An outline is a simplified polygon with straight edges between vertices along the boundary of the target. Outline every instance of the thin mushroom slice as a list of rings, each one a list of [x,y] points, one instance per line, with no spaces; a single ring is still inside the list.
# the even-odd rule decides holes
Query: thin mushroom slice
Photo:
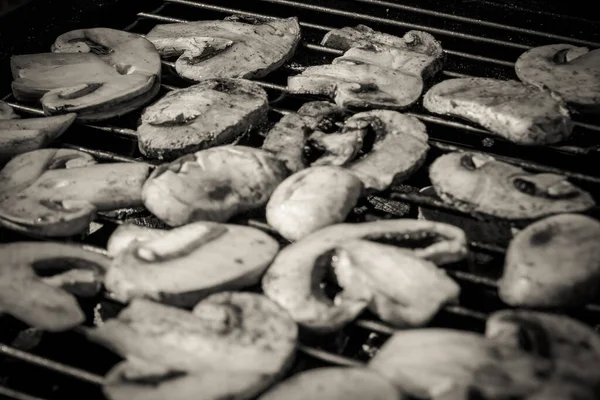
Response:
[[[363,181],[365,188],[381,191],[386,189],[391,185],[400,183],[421,166],[424,161],[429,148],[427,143],[428,139],[425,125],[414,117],[403,115],[397,112],[386,110],[376,110],[356,114],[347,120],[344,127],[344,131],[359,130],[372,131],[375,137],[372,149],[363,157],[356,160],[347,166],[350,171]]]
[[[66,330],[81,324],[85,318],[83,313],[73,295],[93,296],[100,290],[105,272],[108,268],[110,261],[108,257],[75,245],[45,242],[17,242],[0,245],[0,256],[2,260],[0,271],[0,311],[7,313],[35,328],[56,332]]]
[[[557,93],[570,105],[579,111],[596,113],[600,112],[600,49],[592,50],[582,47],[578,47],[568,44],[555,44],[533,48],[524,53],[516,60],[515,69],[518,78],[524,82],[551,90]]]
[[[362,192],[362,182],[350,172],[342,168],[331,166],[310,167],[288,177],[276,188],[270,198],[266,208],[266,214],[267,222],[272,226],[284,237],[290,240],[298,240],[311,233],[332,224],[343,222],[356,203]]]
[[[337,123],[342,122],[345,115],[344,110],[332,103],[324,101],[307,102],[295,113],[289,113],[281,118],[268,133],[261,148],[272,153],[283,162],[292,174],[313,164],[318,165],[332,165],[331,161],[324,162],[316,161],[312,163],[306,156],[305,147],[316,139],[315,135],[331,136],[336,134],[330,132],[338,129]],[[333,146],[322,146],[334,154]]]
[[[438,263],[450,263],[462,259],[466,253],[466,238],[461,230],[450,225],[425,221],[399,219],[355,224],[341,224],[333,225],[315,232],[281,250],[263,277],[262,286],[265,294],[288,311],[294,320],[303,327],[313,332],[322,333],[335,331],[351,321],[369,305],[372,299],[372,293],[359,282],[346,287],[331,301],[319,285],[331,269],[335,248],[350,240],[363,239],[388,243],[413,249],[416,256]]]
[[[124,114],[143,105],[159,92],[161,67],[160,58],[152,43],[137,34],[106,28],[94,28],[68,32],[58,37],[52,47],[52,53],[20,55],[11,57],[11,67],[14,80],[12,86],[14,96],[20,100],[40,100],[46,114],[61,114],[75,111],[81,121],[101,120]]]
[[[104,392],[117,399],[128,398],[162,398],[170,388],[178,390],[167,398],[193,399],[205,394],[207,399],[222,399],[226,395],[242,399],[250,398],[257,395],[287,371],[294,359],[298,332],[296,325],[284,311],[261,294],[238,292],[225,292],[212,295],[197,304],[192,312],[137,298],[114,319],[109,320],[99,327],[87,330],[87,337],[106,346],[127,359],[136,368],[120,365],[109,376]],[[239,378],[230,382],[230,376]]]
[[[488,78],[460,78],[446,80],[433,86],[424,96],[423,104],[426,109],[434,113],[459,117],[481,125],[495,135],[521,145],[538,145],[553,144],[568,139],[572,133],[573,125],[567,109],[563,101],[548,90],[511,80],[506,81]]]
[[[263,21],[252,24],[228,20],[204,21],[158,25],[149,32],[146,38],[152,42],[163,56],[178,56],[175,66],[177,73],[182,77],[196,81],[213,78],[242,78],[247,79],[263,77],[280,66],[293,56],[300,39],[300,28],[297,18],[292,18]]]
[[[470,332],[450,329],[427,328],[398,331],[390,338],[370,361],[368,367],[390,381],[406,394],[419,399],[466,399],[469,386],[472,381],[474,373],[483,365],[488,364],[492,358],[494,350],[493,344],[481,335]]]
[[[108,210],[141,204],[141,193],[143,184],[149,174],[149,166],[139,163],[126,163],[96,164],[92,157],[79,151],[60,149],[43,149],[22,154],[12,159],[0,172],[0,220],[20,227],[27,232],[45,236],[69,236],[85,231],[94,217],[96,211]]]
[[[63,115],[41,118],[15,119],[3,119],[0,115],[0,164],[19,154],[39,149],[47,145],[63,134],[66,130],[75,120],[77,114],[71,113]]]
[[[201,151],[182,157],[171,163],[159,167],[150,176],[143,187],[143,200],[145,205],[152,213],[171,226],[179,226],[190,222],[202,220],[224,222],[239,213],[257,208],[266,204],[272,192],[287,175],[287,171],[283,163],[270,153],[262,150],[244,146],[226,145]]]
[[[501,299],[508,304],[516,306],[533,307],[557,307],[582,305],[595,299],[600,289],[600,223],[590,217],[574,214],[560,214],[539,221],[528,226],[517,234],[510,244],[506,256],[504,272],[499,282],[499,294]]]
[[[304,400],[317,399],[340,400],[402,400],[404,396],[397,389],[381,376],[367,369],[362,368],[329,367],[327,368],[317,368],[299,373],[280,383],[259,397],[259,400]]]
[[[369,309],[385,321],[399,328],[418,327],[428,323],[445,304],[458,304],[460,288],[445,272],[433,263],[418,257],[409,250],[363,240],[350,240],[337,247],[335,251],[338,260],[333,263],[340,287],[345,287],[353,281],[360,281],[372,291],[373,297]]]
[[[423,81],[420,76],[371,64],[361,64],[337,63],[339,64],[310,66],[300,74],[288,77],[288,87],[291,92],[301,94],[323,95],[332,98],[337,105],[345,109],[371,109],[378,108],[400,110],[406,109],[415,103],[421,95],[423,88]]]
[[[264,89],[252,82],[238,79],[210,79],[184,89],[174,90],[144,110],[141,119],[141,124],[137,129],[139,149],[147,157],[170,160],[203,149],[231,142],[254,127],[264,122],[267,118],[268,106],[268,97]]]
[[[595,204],[593,196],[569,182],[565,176],[547,173],[533,174],[513,165],[496,160],[490,156],[466,152],[454,152],[438,157],[429,168],[429,176],[437,194],[446,202],[466,212],[478,212],[512,220],[529,220],[560,213],[579,212],[592,208]]]
[[[196,222],[169,231],[141,227],[127,224],[121,226],[112,234],[108,244],[109,252],[115,256],[107,274],[105,286],[116,299],[125,302],[137,297],[143,297],[183,307],[192,306],[205,297],[218,291],[239,289],[257,284],[278,251],[278,243],[268,235],[257,229],[249,227],[208,222]]]

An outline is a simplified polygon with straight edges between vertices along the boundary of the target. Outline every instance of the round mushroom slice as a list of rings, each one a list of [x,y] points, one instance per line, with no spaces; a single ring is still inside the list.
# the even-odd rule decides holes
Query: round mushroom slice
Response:
[[[455,152],[438,157],[429,168],[429,176],[437,194],[446,202],[465,212],[479,212],[502,218],[513,220],[525,220],[534,219],[553,214],[584,211],[593,207],[595,202],[591,195],[572,184],[564,176],[548,173],[533,174],[513,165],[499,161],[487,155],[465,152]]]
[[[501,299],[509,305],[529,307],[556,307],[581,305],[596,299],[600,285],[600,223],[590,217],[574,214],[562,214],[541,220],[528,226],[517,234],[510,244],[506,256],[504,272],[499,282],[499,294]]]
[[[137,34],[106,28],[95,28],[70,31],[58,37],[52,47],[52,53],[20,55],[11,57],[11,67],[14,80],[12,86],[14,96],[20,100],[36,100],[40,99],[45,113],[49,115],[76,112],[80,121],[92,121],[105,119],[124,114],[140,107],[154,97],[160,88],[161,63],[159,55],[152,43]]]
[[[533,48],[523,53],[517,60],[515,64],[515,70],[518,77],[524,82],[549,89],[559,94],[567,103],[580,111],[596,113],[600,112],[600,49],[590,51],[588,48],[578,47],[568,44],[555,44]]]
[[[336,248],[344,243],[353,239],[363,239],[395,244],[401,247],[413,248],[415,255],[439,264],[454,262],[463,258],[466,254],[466,241],[464,233],[459,229],[446,224],[408,219],[398,219],[355,224],[336,224],[315,232],[281,250],[265,274],[262,281],[263,290],[266,295],[287,310],[295,321],[305,328],[318,333],[335,331],[351,321],[368,306],[372,298],[371,292],[360,282],[352,282],[332,300],[328,298],[320,284],[331,268]]]
[[[196,221],[203,220],[225,222],[236,214],[258,208],[266,204],[272,192],[287,175],[285,165],[272,154],[262,150],[244,146],[227,145],[201,151],[180,158],[171,163],[160,166],[151,174],[144,186],[142,195],[145,206],[160,219],[173,227]]]
[[[64,115],[49,117],[21,119],[13,113],[2,113],[3,103],[12,112],[13,109],[0,100],[0,165],[4,163],[16,155],[42,148],[63,134],[66,130],[75,120],[76,114],[72,113]]]
[[[351,163],[348,167],[350,171],[363,181],[365,188],[380,191],[387,189],[390,185],[398,184],[408,177],[423,164],[429,148],[427,143],[428,139],[425,125],[416,118],[388,110],[376,110],[356,114],[347,120],[345,125],[344,130],[360,129],[373,132],[375,137],[373,148],[363,157]]]
[[[343,168],[329,166],[307,168],[287,178],[274,191],[267,205],[266,212],[267,222],[272,226],[284,237],[290,240],[298,240],[311,233],[332,224],[343,222],[356,203],[362,192],[362,182],[352,174]]]
[[[85,231],[94,217],[96,211],[111,210],[124,207],[141,205],[142,186],[149,173],[149,166],[141,163],[117,163],[97,164],[91,156],[80,151],[61,149],[43,149],[22,154],[12,159],[0,172],[0,222],[11,228],[42,236],[69,236]]]
[[[329,367],[313,369],[299,373],[284,381],[260,396],[258,400],[311,400],[316,399],[339,400],[401,400],[405,397],[391,384],[381,376],[364,368]]]
[[[109,258],[97,252],[75,245],[45,242],[17,242],[0,245],[0,257],[3,261],[0,265],[0,311],[9,314],[35,328],[56,332],[70,329],[81,324],[85,317],[73,294],[80,296],[92,296],[98,293],[102,285],[105,272],[109,266]]]
[[[260,294],[237,292],[224,292],[209,296],[197,305],[192,312],[137,298],[114,319],[109,320],[97,328],[86,330],[89,338],[106,346],[126,358],[129,365],[117,365],[109,375],[104,388],[105,394],[112,399],[202,399],[215,400],[226,398],[246,399],[255,397],[286,372],[293,362],[298,334],[297,326],[284,310]]]
[[[186,307],[192,306],[208,295],[218,291],[239,289],[257,284],[278,251],[279,245],[275,240],[265,233],[257,229],[249,227],[208,222],[196,222],[169,231],[147,228],[134,225],[121,225],[109,239],[108,248],[114,258],[106,278],[105,286],[117,300],[125,302],[137,297],[144,297],[179,306]]]

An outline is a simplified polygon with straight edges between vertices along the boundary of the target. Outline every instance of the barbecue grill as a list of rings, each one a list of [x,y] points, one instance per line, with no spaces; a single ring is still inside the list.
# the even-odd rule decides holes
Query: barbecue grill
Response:
[[[307,66],[326,63],[343,52],[318,45],[324,33],[330,29],[362,23],[381,31],[401,36],[409,29],[425,30],[441,41],[447,56],[444,70],[430,84],[449,78],[470,76],[515,79],[514,62],[521,53],[533,46],[555,43],[567,43],[594,48],[600,47],[600,22],[586,19],[583,9],[572,10],[571,15],[560,14],[561,7],[544,4],[544,10],[535,10],[505,2],[478,1],[356,0],[341,1],[259,0],[240,5],[230,0],[182,0],[148,1],[134,11],[130,2],[114,0],[96,2],[94,10],[68,2],[57,4],[39,4],[35,1],[5,18],[0,28],[1,96],[22,115],[43,115],[39,105],[18,103],[10,94],[9,55],[47,51],[57,35],[72,29],[103,26],[145,34],[157,23],[218,19],[234,14],[247,17],[264,18],[298,16],[304,38],[294,58],[283,67],[258,82],[269,94],[271,102],[270,123],[274,123],[285,113],[296,110],[309,98],[288,94],[285,86],[287,76],[298,73]],[[464,213],[416,190],[428,185],[427,167],[435,157],[448,151],[467,150],[489,154],[499,159],[534,172],[552,172],[565,175],[600,201],[600,174],[597,167],[600,156],[600,118],[575,116],[575,133],[567,144],[539,147],[522,147],[492,136],[485,130],[461,120],[429,114],[419,103],[407,111],[427,125],[431,148],[426,165],[403,185],[364,199],[349,218],[356,221],[395,217],[417,217],[417,208],[421,207],[477,220],[490,226],[511,226],[510,222]],[[2,316],[0,334],[0,397],[27,400],[52,399],[102,399],[101,386],[104,374],[120,359],[106,349],[88,341],[77,330],[58,334],[44,333],[38,345],[32,346],[37,333],[8,316]],[[430,325],[482,331],[489,312],[505,307],[495,294],[496,280],[501,272],[506,243],[473,241],[469,244],[473,253],[467,261],[447,267],[448,273],[463,287],[460,305],[446,306]],[[302,336],[297,360],[291,374],[311,367],[327,365],[361,366],[395,330],[366,314],[341,332],[323,337]],[[153,162],[143,159],[137,148],[135,127],[140,111],[105,122],[72,127],[55,145],[87,152],[102,161]],[[131,211],[115,216],[100,215],[86,235],[65,239],[103,247],[115,227],[129,218],[138,218],[144,211]],[[123,306],[104,294],[98,298],[82,300],[90,324],[115,315]],[[563,311],[600,329],[600,304],[589,304],[583,308]],[[164,60],[162,92],[189,85],[174,74],[173,63]],[[20,20],[27,12],[45,13],[46,22],[41,28]],[[250,215],[235,221],[273,232],[261,218]],[[242,144],[259,146],[267,126],[242,139]],[[0,242],[32,239],[0,228]],[[588,212],[597,219],[600,215],[597,208]]]

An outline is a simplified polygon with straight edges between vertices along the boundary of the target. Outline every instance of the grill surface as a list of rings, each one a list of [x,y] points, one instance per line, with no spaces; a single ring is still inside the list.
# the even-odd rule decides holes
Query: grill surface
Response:
[[[298,16],[303,30],[303,42],[292,61],[259,82],[269,93],[272,109],[269,122],[274,123],[281,115],[297,109],[307,99],[287,94],[285,87],[287,76],[297,73],[307,66],[328,62],[343,52],[317,45],[326,30],[363,23],[375,29],[402,36],[409,28],[429,31],[442,43],[447,55],[445,70],[432,83],[453,77],[482,76],[516,80],[512,64],[522,52],[533,46],[561,42],[600,48],[600,23],[546,12],[533,12],[517,7],[488,2],[451,1],[447,2],[406,0],[399,2],[376,0],[320,1],[266,0],[248,2],[242,9],[232,1],[206,1],[168,0],[154,3],[135,16],[123,13],[92,24],[146,34],[156,23],[179,22],[204,19],[219,19],[232,14],[263,18]],[[20,399],[103,399],[100,389],[104,375],[120,358],[86,340],[77,330],[59,334],[44,333],[41,343],[30,351],[19,350],[13,339],[26,326],[7,316],[1,316],[0,375],[0,397]],[[431,115],[418,104],[407,112],[427,124],[431,149],[427,164],[442,153],[457,150],[480,151],[529,170],[562,173],[600,200],[600,176],[597,168],[600,150],[600,118],[583,119],[576,116],[575,136],[565,145],[540,148],[524,148],[490,136],[485,130],[459,120]],[[482,331],[488,313],[504,307],[495,293],[496,279],[501,271],[505,249],[498,244],[474,242],[471,246],[472,256],[468,261],[448,267],[448,272],[462,287],[461,305],[446,307],[430,325]],[[325,337],[302,337],[300,355],[292,373],[319,365],[362,365],[394,330],[366,315],[339,333]],[[135,129],[140,112],[102,123],[71,128],[58,145],[85,151],[104,161],[135,161],[155,163],[142,159],[137,149]],[[405,186],[368,198],[349,217],[354,221],[403,216],[415,217],[417,205],[464,216],[463,212],[409,189],[428,185],[427,167],[423,167]],[[87,300],[82,304],[88,313],[88,324],[114,315],[123,307],[104,295],[100,299]],[[122,220],[99,216],[94,232],[82,237],[68,239],[104,247],[110,234]],[[598,328],[600,321],[600,305],[592,304],[568,313]],[[163,62],[163,92],[188,85],[175,75],[171,62]],[[53,32],[44,43],[28,44],[11,52],[18,53],[47,51],[56,36]],[[17,104],[10,94],[3,98],[24,115],[42,114],[38,105]],[[30,239],[0,229],[0,241]],[[247,219],[236,221],[271,231],[263,220]],[[254,145],[261,143],[263,131],[245,140]],[[90,26],[76,23],[68,26],[63,31]],[[5,75],[4,90],[9,93],[10,77]],[[588,213],[600,217],[597,208]],[[512,25],[503,24],[508,19]]]

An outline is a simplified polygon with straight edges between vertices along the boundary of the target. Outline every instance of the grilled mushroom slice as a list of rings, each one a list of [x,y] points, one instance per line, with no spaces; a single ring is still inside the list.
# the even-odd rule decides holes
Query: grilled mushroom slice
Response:
[[[160,86],[161,63],[158,53],[151,42],[136,34],[107,28],[95,28],[71,31],[59,36],[52,47],[53,53],[48,53],[12,56],[11,67],[14,80],[12,86],[14,96],[20,100],[36,100],[40,99],[45,113],[49,115],[76,112],[81,121],[92,121],[105,119],[124,114],[142,106],[157,94]]]
[[[49,236],[68,236],[83,232],[88,226],[97,211],[108,210],[141,204],[142,185],[149,174],[149,166],[139,163],[122,163],[96,164],[93,158],[85,153],[73,150],[59,149],[42,149],[15,156],[0,172],[0,223],[35,234]]]
[[[40,118],[36,118],[20,119],[6,103],[0,101],[0,164],[4,164],[8,160],[16,155],[44,147],[58,137],[72,124],[76,117],[74,113],[59,116]]]
[[[600,223],[590,217],[574,214],[563,214],[549,217],[528,226],[517,234],[507,250],[504,273],[499,282],[499,294],[502,300],[510,305],[530,307],[555,307],[581,305],[597,298],[600,285]]]
[[[390,338],[370,361],[367,366],[389,380],[406,394],[419,399],[468,399],[467,392],[474,374],[480,366],[487,364],[492,360],[493,352],[493,344],[481,335],[470,332],[450,329],[429,328],[425,329],[414,329],[398,331]]]
[[[423,81],[420,76],[371,64],[337,63],[339,64],[310,66],[300,74],[288,77],[288,88],[292,93],[320,95],[332,98],[337,105],[345,109],[352,109],[379,108],[400,110],[408,108],[417,101],[423,91]]]
[[[371,300],[371,293],[360,283],[352,284],[336,295],[334,301],[330,300],[319,285],[330,269],[335,252],[335,248],[352,239],[362,239],[392,243],[404,247],[414,248],[415,255],[437,263],[447,263],[462,259],[466,253],[466,238],[461,230],[450,225],[438,223],[405,219],[398,219],[355,224],[339,224],[330,226],[315,232],[281,250],[263,277],[262,284],[264,293],[288,311],[294,320],[307,329],[319,333],[335,331],[353,319],[368,306]]]
[[[295,353],[297,337],[297,326],[281,308],[260,294],[237,292],[224,292],[211,295],[196,306],[191,312],[141,299],[136,299],[115,319],[109,320],[97,328],[87,330],[89,338],[106,346],[127,359],[124,364],[117,365],[109,374],[103,391],[110,399],[198,399],[248,399],[256,396],[283,374],[291,364]]]
[[[487,78],[462,78],[443,81],[430,89],[424,97],[423,104],[425,108],[434,113],[454,116],[466,119],[481,125],[493,134],[515,143],[523,145],[538,145],[551,144],[563,141],[571,135],[573,124],[563,101],[547,90],[512,80],[505,81]]]
[[[141,119],[141,125],[137,128],[139,148],[142,154],[152,158],[172,160],[177,157],[210,147],[230,142],[253,127],[265,121],[267,116],[268,106],[267,93],[258,85],[250,81],[229,79],[210,79],[187,88],[172,91],[155,103],[144,110]]]
[[[492,314],[487,320],[486,335],[499,345],[493,363],[483,366],[475,373],[472,390],[481,398],[487,400],[512,398],[519,399],[593,399],[597,397],[600,380],[600,337],[588,326],[565,316],[524,310],[504,310]]]
[[[275,189],[267,205],[266,212],[267,222],[272,226],[284,237],[290,240],[298,240],[311,233],[332,224],[343,222],[356,203],[362,192],[362,183],[357,177],[343,168],[330,166],[308,168],[290,176]]]
[[[178,75],[196,81],[213,78],[260,78],[281,66],[293,56],[300,38],[300,27],[296,17],[284,19],[278,19],[252,24],[228,20],[202,21],[157,25],[146,36],[156,47],[161,55],[167,57],[178,56],[175,66]]]
[[[376,31],[364,25],[353,27],[346,27],[328,32],[320,43],[324,46],[331,47],[346,51],[344,55],[336,59],[334,63],[344,62],[374,64],[393,69],[401,70],[416,76],[421,76],[425,79],[430,78],[443,68],[444,55],[441,45],[433,36],[426,32],[414,30],[408,31],[402,38]]]
[[[337,261],[333,263],[338,281],[342,287],[361,282],[372,292],[372,299],[369,308],[383,320],[399,328],[423,326],[429,322],[445,304],[458,303],[460,288],[445,272],[434,264],[415,255],[411,251],[388,245],[361,240],[349,240],[336,248]]]
[[[93,296],[100,290],[105,272],[110,262],[108,257],[77,245],[46,242],[16,242],[0,245],[0,256],[3,261],[0,265],[0,311],[7,313],[35,328],[51,331],[61,331],[70,329],[82,323],[85,317],[72,293],[81,296]]]
[[[145,206],[154,214],[169,225],[176,226],[199,220],[207,220],[223,222],[238,213],[258,208],[266,204],[272,192],[287,175],[287,171],[283,163],[270,153],[259,149],[242,146],[227,145],[200,151],[180,158],[169,164],[162,165],[153,172],[145,183],[142,194]]]
[[[591,195],[567,181],[564,176],[549,173],[531,174],[520,168],[494,159],[493,157],[481,154],[465,152],[453,152],[437,158],[430,167],[429,176],[437,194],[446,202],[466,212],[479,212],[506,219],[517,220],[534,219],[558,213],[585,211],[594,206],[595,202]]]
[[[260,396],[258,400],[302,400],[317,399],[340,400],[402,400],[403,396],[397,389],[386,380],[377,374],[364,368],[327,367],[329,368],[317,368],[299,373],[284,381]]]
[[[600,49],[590,51],[588,48],[578,47],[568,44],[554,44],[534,48],[523,53],[517,60],[515,64],[515,70],[518,77],[524,82],[549,89],[557,93],[570,105],[583,112],[600,112]]]
[[[118,300],[125,302],[137,297],[144,297],[183,307],[193,306],[201,299],[214,292],[244,288],[257,284],[278,251],[278,243],[268,235],[257,229],[249,227],[208,222],[196,222],[169,231],[142,227],[128,224],[120,226],[110,237],[108,248],[115,256],[107,274],[105,286]]]
[[[344,132],[334,133],[342,123],[345,115],[344,111],[333,103],[322,101],[307,102],[295,113],[290,113],[282,117],[268,133],[261,149],[271,152],[284,162],[290,172],[294,173],[311,165],[343,165],[352,159],[362,146],[362,138],[357,131],[349,133]],[[324,153],[315,161],[310,160],[306,155],[306,147],[311,145]]]
[[[374,133],[375,138],[373,148],[363,157],[351,163],[348,167],[351,172],[361,179],[366,189],[385,190],[391,185],[400,183],[421,166],[425,159],[429,147],[427,143],[428,137],[425,125],[412,116],[406,116],[394,111],[386,110],[374,110],[369,112],[357,113],[346,121],[345,130],[363,130]]]

